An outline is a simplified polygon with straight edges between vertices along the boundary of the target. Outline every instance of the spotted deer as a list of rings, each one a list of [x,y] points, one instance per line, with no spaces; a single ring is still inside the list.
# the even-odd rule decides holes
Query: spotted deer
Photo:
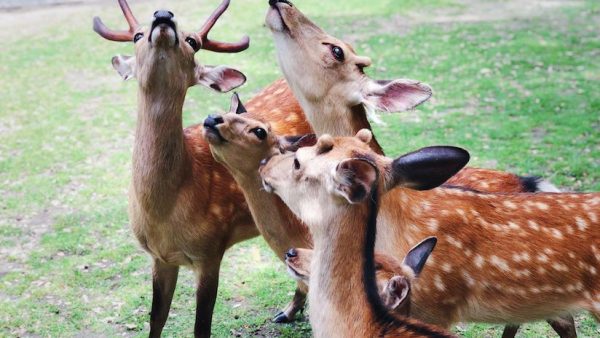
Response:
[[[434,248],[437,241],[435,237],[430,237],[419,243],[409,251],[401,263],[391,256],[379,253],[375,253],[374,257],[375,265],[375,276],[378,294],[385,308],[397,314],[404,316],[410,316],[410,285],[419,275],[424,267],[428,257]],[[297,248],[293,248],[286,252],[285,261],[288,272],[293,279],[309,284],[310,275],[310,266],[312,261],[313,249]]]
[[[208,33],[229,5],[229,0],[223,1],[199,31],[185,32],[178,29],[173,13],[163,10],[156,12],[149,28],[139,25],[126,1],[120,0],[119,4],[130,27],[128,31],[113,31],[106,27],[98,17],[94,18],[94,29],[100,36],[111,41],[132,42],[135,46],[135,57],[117,56],[112,59],[113,66],[124,79],[136,78],[138,82],[138,98],[137,121],[133,153],[132,178],[129,196],[129,216],[133,232],[143,248],[153,259],[153,293],[150,317],[150,337],[160,336],[168,316],[180,266],[190,267],[197,275],[195,335],[203,338],[210,336],[212,314],[217,292],[220,264],[225,250],[235,243],[258,235],[242,193],[226,169],[213,159],[208,145],[201,135],[201,125],[182,129],[182,108],[188,87],[199,84],[219,92],[226,92],[245,83],[245,75],[234,69],[222,66],[204,66],[196,62],[195,55],[200,49],[228,53],[243,51],[250,43],[247,37],[236,43],[219,42],[208,38]],[[267,88],[259,96],[272,97],[271,110],[263,108],[260,112],[273,119],[282,119],[278,132],[305,134],[311,130],[303,120],[291,121],[278,110],[299,110],[294,101],[282,101],[271,94],[277,89]],[[254,107],[252,100],[248,106]]]
[[[346,244],[355,238],[331,239],[337,232],[323,224],[336,223],[337,218],[361,219],[350,211],[355,203],[360,203],[370,192],[368,184],[359,184],[366,178],[373,180],[373,168],[380,172],[379,185],[383,191],[377,222],[378,229],[375,244],[377,250],[395,257],[401,257],[421,238],[432,236],[438,237],[437,246],[419,280],[412,286],[411,313],[415,318],[444,327],[459,321],[503,323],[521,323],[559,316],[586,309],[600,320],[600,287],[599,280],[600,258],[600,193],[552,193],[518,194],[484,193],[453,187],[433,188],[447,178],[446,174],[468,160],[467,152],[460,158],[458,149],[447,151],[447,147],[430,147],[393,159],[375,153],[369,146],[372,136],[369,130],[362,130],[354,137],[321,136],[315,146],[301,148],[294,154],[274,155],[260,170],[266,190],[275,192],[310,229],[316,248],[321,245],[340,246],[338,255],[346,257],[354,252]],[[328,292],[314,297],[339,297]],[[312,303],[313,283],[311,278],[309,299]],[[313,261],[324,262],[323,257],[315,256]],[[358,236],[359,231],[351,231],[352,236]],[[323,278],[338,278],[330,274]],[[321,244],[316,236],[323,236]]]
[[[375,251],[377,216],[380,202],[379,173],[373,161],[366,157],[341,159],[332,167],[330,158],[335,149],[324,143],[333,140],[329,135],[322,135],[315,146],[301,148],[294,154],[276,155],[261,166],[260,173],[266,190],[278,194],[296,215],[307,224],[314,241],[314,247],[310,270],[309,316],[315,337],[450,337],[448,333],[435,327],[394,314],[387,310],[379,296],[376,282]],[[421,157],[424,166],[429,165],[435,173],[429,176],[417,175],[395,180],[399,183],[409,181],[414,187],[439,185],[465,165],[468,159],[468,153],[460,148],[440,147],[440,151],[429,158]],[[368,150],[371,133],[366,130],[359,137]],[[438,166],[441,158],[448,162]]]
[[[426,84],[413,80],[406,79],[384,80],[373,80],[365,74],[364,69],[371,65],[371,59],[365,56],[359,56],[349,44],[328,34],[315,24],[287,0],[270,0],[265,22],[271,31],[280,67],[289,87],[284,82],[280,83],[281,92],[291,90],[299,102],[309,122],[317,135],[326,133],[336,136],[352,136],[363,128],[372,129],[367,117],[376,118],[375,111],[396,112],[408,110],[428,100],[432,94],[432,89]],[[486,192],[528,192],[543,191],[558,192],[558,189],[548,182],[535,177],[522,177],[509,173],[493,170],[477,168],[465,168],[446,183]],[[374,137],[370,145],[378,154],[383,154],[383,150]]]

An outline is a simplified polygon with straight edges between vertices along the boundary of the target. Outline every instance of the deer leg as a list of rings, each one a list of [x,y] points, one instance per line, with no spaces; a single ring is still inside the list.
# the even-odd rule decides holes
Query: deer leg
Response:
[[[199,271],[196,299],[196,316],[194,332],[195,337],[199,337],[206,338],[210,337],[212,317],[218,289],[220,263],[220,259],[215,263],[214,261],[208,264],[202,265]]]
[[[149,337],[160,337],[168,316],[178,276],[179,267],[163,263],[155,259],[153,267],[153,294],[152,305],[150,315],[150,332]]]
[[[514,338],[520,327],[520,325],[518,324],[509,324],[505,325],[502,335],[502,338]]]
[[[566,314],[552,319],[547,320],[547,321],[561,338],[576,338],[577,336],[574,319],[570,314]]]
[[[295,314],[303,308],[305,304],[308,289],[304,283],[298,282],[298,284],[294,294],[293,300],[280,312],[273,318],[273,322],[278,323],[287,323],[293,321]]]

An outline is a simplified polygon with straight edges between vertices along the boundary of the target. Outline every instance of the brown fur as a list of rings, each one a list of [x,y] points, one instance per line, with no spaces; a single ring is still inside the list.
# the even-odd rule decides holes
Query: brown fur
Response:
[[[438,188],[426,191],[416,191],[399,187],[382,196],[379,216],[376,249],[399,258],[422,237],[436,236],[439,242],[419,281],[413,285],[412,301],[412,315],[416,318],[446,327],[458,321],[474,321],[504,323],[518,323],[554,317],[582,309],[589,310],[597,317],[600,311],[600,287],[598,275],[600,271],[600,193],[562,193],[506,194],[481,193],[450,188]],[[342,160],[357,157],[373,158],[385,178],[391,175],[391,159],[375,154],[363,140],[347,137],[321,142],[322,137],[316,147],[300,149],[295,155],[302,167],[302,176],[294,173],[294,177],[318,181],[328,179],[312,175],[329,170]],[[292,185],[302,183],[286,183],[292,169],[293,155],[280,155],[272,158],[261,170],[263,178],[288,204],[302,194],[285,195]],[[322,213],[312,215],[309,208],[291,209],[304,220],[327,219],[328,204],[317,196],[315,190],[305,190],[316,201],[312,208],[322,206]],[[325,153],[318,152],[319,143],[330,143],[333,149]],[[317,248],[316,236],[311,227]]]
[[[364,103],[371,94],[377,84],[361,70],[371,65],[371,60],[367,57],[357,55],[352,46],[328,34],[309,19],[297,8],[281,2],[275,4],[267,13],[266,24],[272,31],[280,66],[290,88],[286,87],[281,90],[291,90],[298,99],[311,125],[318,136],[325,133],[337,136],[352,136],[362,129],[372,129],[367,117],[367,108]],[[465,168],[446,183],[485,192],[526,192],[517,175],[494,170],[474,168]],[[332,44],[344,49],[345,61],[340,63],[332,58],[330,50]],[[370,147],[379,154],[383,154],[383,150],[375,138],[371,138]],[[283,31],[279,25],[282,21],[286,27]],[[364,101],[357,101],[357,97],[365,97]],[[416,100],[417,104],[424,101]]]

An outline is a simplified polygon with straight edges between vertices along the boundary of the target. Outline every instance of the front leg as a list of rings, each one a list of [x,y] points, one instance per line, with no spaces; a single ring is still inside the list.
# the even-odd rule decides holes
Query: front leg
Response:
[[[280,312],[273,318],[273,322],[278,323],[287,323],[293,321],[295,314],[303,308],[305,304],[308,290],[308,288],[305,284],[301,282],[297,282],[297,287],[294,294],[293,300]]]
[[[196,313],[196,318],[194,332],[195,337],[199,337],[206,338],[210,337],[211,331],[211,322],[218,289],[220,263],[220,259],[218,259],[199,267],[198,273],[198,281],[196,298],[197,302]]]
[[[153,294],[152,305],[150,315],[150,332],[149,337],[155,338],[160,337],[164,326],[167,319],[177,281],[179,268],[178,266],[170,265],[163,263],[156,259],[155,258],[153,268]]]
[[[547,321],[561,338],[576,338],[577,336],[574,319],[570,314],[566,314],[559,317],[547,320]]]

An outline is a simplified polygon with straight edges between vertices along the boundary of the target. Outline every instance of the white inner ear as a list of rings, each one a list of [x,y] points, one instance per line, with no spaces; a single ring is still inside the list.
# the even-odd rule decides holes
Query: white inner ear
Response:
[[[125,81],[135,77],[135,68],[136,62],[135,57],[123,55],[117,55],[112,58],[112,63],[113,67]]]

